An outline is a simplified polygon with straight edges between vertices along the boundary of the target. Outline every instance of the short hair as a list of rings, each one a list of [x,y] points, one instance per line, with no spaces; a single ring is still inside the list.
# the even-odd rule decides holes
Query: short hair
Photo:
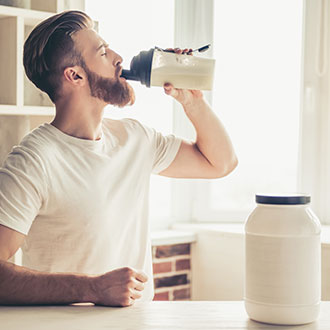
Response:
[[[47,93],[50,98],[54,103],[58,99],[61,87],[61,81],[64,69],[70,66],[81,65],[83,60],[81,54],[75,47],[74,41],[71,36],[79,30],[93,28],[93,22],[91,18],[83,12],[75,10],[70,10],[54,15],[43,21],[34,28],[25,42],[24,47],[23,61],[25,70],[27,76],[38,88]]]

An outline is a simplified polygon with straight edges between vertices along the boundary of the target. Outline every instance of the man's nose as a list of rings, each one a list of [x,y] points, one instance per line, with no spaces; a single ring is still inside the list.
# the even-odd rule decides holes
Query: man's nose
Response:
[[[114,61],[114,66],[118,66],[119,65],[123,62],[123,58],[118,54],[117,53]]]

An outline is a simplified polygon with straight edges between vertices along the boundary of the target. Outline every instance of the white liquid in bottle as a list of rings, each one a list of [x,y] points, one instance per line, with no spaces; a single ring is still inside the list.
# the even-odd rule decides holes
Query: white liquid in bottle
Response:
[[[159,51],[155,50],[152,63],[151,79],[150,80],[151,86],[163,86],[166,82],[171,84],[176,88],[206,90],[212,90],[213,85],[213,81],[215,61],[214,59],[208,59],[195,56],[177,54]]]

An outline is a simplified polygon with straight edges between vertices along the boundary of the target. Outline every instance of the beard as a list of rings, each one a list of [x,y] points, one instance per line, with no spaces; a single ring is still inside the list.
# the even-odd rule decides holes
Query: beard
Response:
[[[88,69],[86,64],[84,62],[83,67],[86,73],[90,88],[91,96],[95,97],[107,103],[121,108],[127,105],[133,105],[135,101],[135,94],[133,88],[123,79],[119,79],[121,66],[116,67],[115,76],[114,78],[107,78],[103,77],[92,71]]]

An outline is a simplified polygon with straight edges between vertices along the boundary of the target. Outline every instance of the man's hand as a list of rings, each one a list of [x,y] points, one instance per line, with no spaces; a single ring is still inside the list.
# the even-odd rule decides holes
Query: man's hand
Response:
[[[129,306],[135,303],[135,299],[141,298],[144,287],[144,283],[148,280],[147,276],[144,272],[135,270],[129,267],[124,267],[104,274],[99,276],[95,276],[92,280],[92,298],[87,300],[97,305],[114,306]]]
[[[203,99],[203,93],[199,90],[190,90],[180,89],[174,88],[172,84],[168,83],[164,83],[164,90],[166,94],[171,96],[176,99],[179,103],[181,103],[184,108],[193,105],[194,103]]]
[[[172,84],[168,83],[164,83],[164,90],[166,94],[171,96],[174,98],[185,107],[190,105],[199,100],[203,100],[203,94],[201,91],[197,90],[192,90],[178,89],[174,88]],[[178,48],[172,49],[173,48],[169,48],[165,50],[169,50],[175,52],[173,53],[180,54],[185,54],[192,55],[192,49],[183,49],[183,50]]]

